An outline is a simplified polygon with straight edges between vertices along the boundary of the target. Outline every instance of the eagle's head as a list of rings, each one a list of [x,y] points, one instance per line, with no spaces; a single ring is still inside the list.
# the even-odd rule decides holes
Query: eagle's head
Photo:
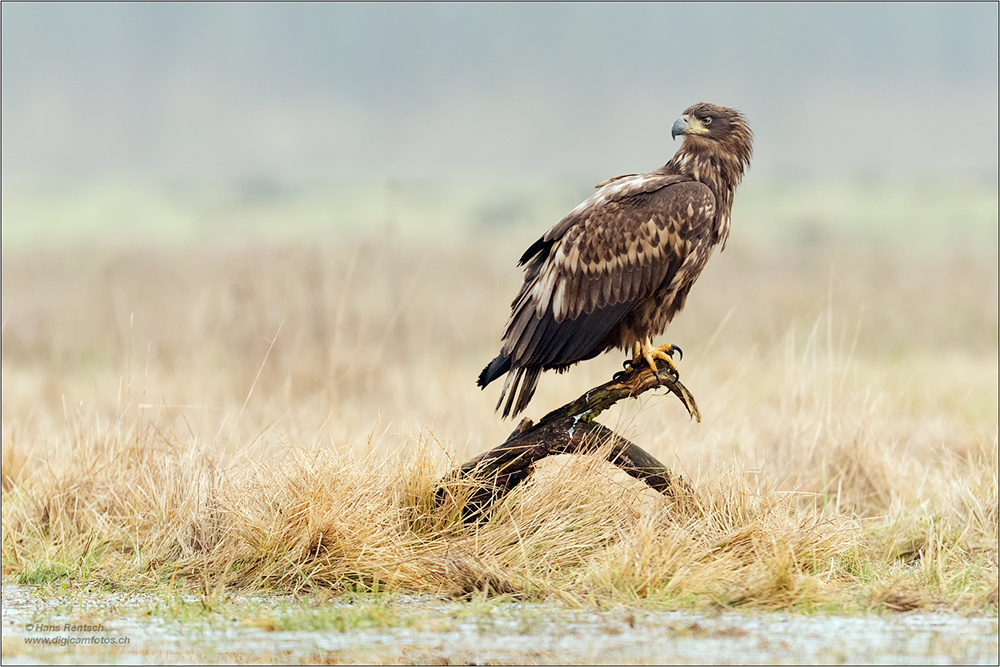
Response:
[[[735,159],[740,165],[740,173],[748,165],[752,154],[753,134],[744,115],[737,110],[703,102],[691,106],[672,124],[671,133],[673,138],[683,134],[685,138],[683,149],[693,153],[722,151]]]

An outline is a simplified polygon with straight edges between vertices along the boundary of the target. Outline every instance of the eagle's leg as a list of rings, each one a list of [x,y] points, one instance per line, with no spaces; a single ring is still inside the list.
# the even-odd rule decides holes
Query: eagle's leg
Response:
[[[669,344],[665,344],[658,347],[654,347],[649,339],[646,339],[641,342],[637,341],[634,346],[633,360],[625,363],[633,368],[637,368],[641,360],[645,361],[648,366],[656,373],[658,379],[660,379],[660,372],[656,363],[656,359],[661,359],[667,362],[668,371],[672,374],[675,379],[679,377],[679,372],[675,364],[672,359],[672,355],[676,352],[683,356],[683,353],[679,347]]]

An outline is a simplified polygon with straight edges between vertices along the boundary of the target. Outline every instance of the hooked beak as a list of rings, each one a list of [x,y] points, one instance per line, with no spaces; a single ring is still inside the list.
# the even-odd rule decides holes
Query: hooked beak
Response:
[[[699,119],[694,116],[685,114],[674,121],[671,130],[671,135],[674,140],[678,135],[695,134],[704,134],[708,133],[708,129]]]

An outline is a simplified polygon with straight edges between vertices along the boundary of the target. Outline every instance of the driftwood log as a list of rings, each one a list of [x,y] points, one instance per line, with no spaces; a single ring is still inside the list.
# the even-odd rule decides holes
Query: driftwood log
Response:
[[[502,444],[468,461],[444,477],[437,488],[436,499],[439,505],[450,495],[469,493],[464,505],[463,522],[475,521],[516,486],[532,474],[536,462],[548,456],[560,454],[585,454],[600,450],[606,453],[607,460],[661,493],[672,494],[672,486],[677,483],[687,486],[683,479],[674,480],[665,466],[638,446],[595,421],[598,415],[622,399],[636,397],[649,390],[664,387],[679,398],[693,419],[702,420],[694,398],[687,388],[663,366],[657,374],[644,365],[637,369],[617,373],[611,381],[590,390],[576,400],[548,413],[536,424],[526,417]]]

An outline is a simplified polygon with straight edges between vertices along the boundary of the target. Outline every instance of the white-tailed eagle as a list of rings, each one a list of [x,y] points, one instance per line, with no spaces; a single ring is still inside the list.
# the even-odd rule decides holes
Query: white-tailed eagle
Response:
[[[481,388],[508,372],[496,409],[503,405],[503,417],[521,412],[531,399],[542,370],[565,371],[570,366],[616,347],[632,353],[632,366],[644,362],[656,371],[655,359],[665,359],[673,373],[678,372],[670,357],[677,348],[668,344],[655,348],[652,343],[683,307],[689,291],[717,245],[724,246],[729,234],[733,196],[751,159],[753,135],[744,116],[736,110],[701,102],[688,108],[672,125],[671,136],[684,135],[682,146],[665,166],[649,173],[618,176],[600,184],[595,194],[579,205],[527,249],[518,262],[525,267],[525,281],[513,302],[500,353],[481,373],[477,382]]]

